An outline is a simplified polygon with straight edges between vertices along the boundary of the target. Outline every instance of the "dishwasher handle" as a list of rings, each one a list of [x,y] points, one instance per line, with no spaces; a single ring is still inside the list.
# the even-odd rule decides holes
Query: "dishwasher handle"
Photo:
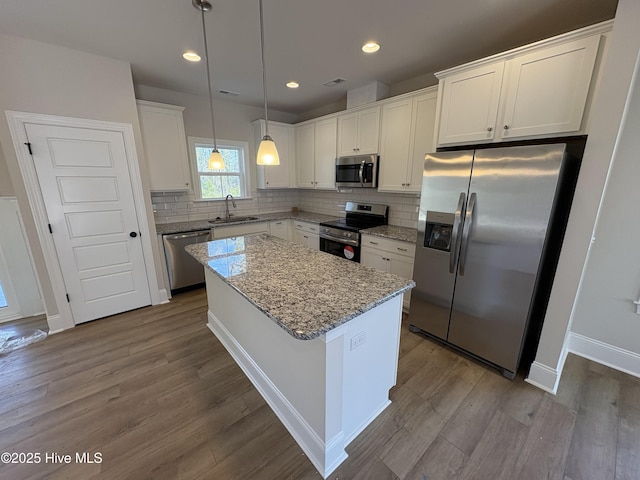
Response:
[[[168,240],[177,240],[189,238],[202,237],[207,237],[211,234],[209,230],[204,230],[202,231],[188,232],[183,234],[179,234],[163,235],[164,238]]]

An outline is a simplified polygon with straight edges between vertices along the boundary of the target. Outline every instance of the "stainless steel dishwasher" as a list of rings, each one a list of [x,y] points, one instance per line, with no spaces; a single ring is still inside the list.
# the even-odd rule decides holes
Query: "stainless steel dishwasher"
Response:
[[[211,240],[210,230],[200,230],[187,232],[176,234],[169,234],[163,235],[163,243],[167,266],[167,270],[170,284],[170,288],[172,292],[179,289],[204,283],[205,279],[203,265],[197,261],[184,250],[187,245],[205,242]]]

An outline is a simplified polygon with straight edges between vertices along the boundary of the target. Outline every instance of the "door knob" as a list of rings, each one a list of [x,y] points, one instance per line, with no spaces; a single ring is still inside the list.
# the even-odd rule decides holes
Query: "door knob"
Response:
[[[132,238],[138,237],[136,236],[138,235],[137,232],[132,232],[134,231],[130,232],[129,236]]]

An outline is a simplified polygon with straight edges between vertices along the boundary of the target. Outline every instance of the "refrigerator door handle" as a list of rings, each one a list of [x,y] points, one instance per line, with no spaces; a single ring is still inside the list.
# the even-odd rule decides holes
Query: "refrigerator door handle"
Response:
[[[474,212],[476,204],[476,194],[475,192],[470,195],[467,211],[466,211],[462,237],[462,244],[460,252],[460,260],[459,271],[461,276],[463,276],[465,271],[465,266],[468,248],[471,226]]]
[[[452,234],[449,261],[449,272],[453,274],[457,260],[458,246],[458,239],[460,235],[460,228],[462,225],[461,219],[463,210],[465,205],[466,195],[463,191],[460,195],[454,218],[454,222],[452,228]]]

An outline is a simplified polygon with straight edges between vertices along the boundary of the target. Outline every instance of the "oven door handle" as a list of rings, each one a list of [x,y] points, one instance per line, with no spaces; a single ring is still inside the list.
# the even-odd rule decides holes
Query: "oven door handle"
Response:
[[[338,242],[339,243],[354,246],[359,246],[359,244],[358,240],[352,240],[335,237],[327,234],[322,233],[318,236],[321,238]]]

